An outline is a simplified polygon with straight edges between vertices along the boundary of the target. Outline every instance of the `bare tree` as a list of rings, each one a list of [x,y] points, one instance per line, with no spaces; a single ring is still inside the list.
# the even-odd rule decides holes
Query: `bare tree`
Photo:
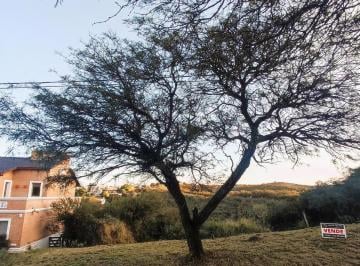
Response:
[[[162,47],[151,45],[147,46],[137,43],[124,43],[112,34],[99,39],[92,39],[83,50],[74,50],[69,61],[75,68],[73,77],[63,77],[67,87],[58,91],[39,87],[35,87],[35,97],[22,107],[16,107],[10,99],[4,98],[0,101],[0,117],[1,123],[0,134],[8,136],[11,140],[46,151],[55,151],[65,153],[74,158],[87,168],[94,169],[85,176],[95,175],[98,179],[115,170],[120,170],[120,175],[133,175],[137,174],[150,176],[166,186],[177,204],[190,251],[197,252],[195,245],[201,244],[198,231],[194,225],[185,198],[180,189],[178,178],[181,172],[194,173],[194,176],[202,174],[206,156],[198,150],[203,132],[201,125],[201,97],[193,97],[189,88],[189,84],[183,77],[179,64],[179,54],[175,48],[165,43]]]
[[[352,1],[322,1],[295,8],[291,3],[255,1],[234,9],[217,24],[213,26],[200,26],[191,32],[193,49],[188,56],[190,62],[189,67],[199,79],[206,84],[200,92],[212,99],[215,107],[208,117],[211,131],[221,147],[228,145],[238,145],[241,152],[231,175],[199,213],[198,218],[200,224],[204,222],[241,177],[249,165],[252,157],[258,163],[271,162],[278,157],[288,157],[296,163],[301,154],[312,154],[321,148],[336,156],[347,151],[360,148],[359,124],[360,120],[359,67],[359,4]]]
[[[231,161],[236,162],[229,177],[194,219],[199,226],[204,223],[214,210],[239,180],[248,167],[252,158],[258,163],[270,162],[279,157],[288,157],[296,163],[302,154],[314,154],[320,149],[324,149],[335,156],[360,148],[360,136],[359,132],[360,112],[359,74],[360,2],[356,1],[228,1],[150,1],[127,1],[127,4],[148,6],[151,11],[144,16],[148,19],[135,20],[143,27],[172,36],[177,36],[188,48],[183,56],[188,72],[199,83],[192,89],[211,100],[213,109],[207,114],[208,128],[221,148],[231,145],[240,146],[238,156]]]
[[[151,174],[160,182],[165,184],[178,205],[191,254],[195,256],[202,256],[203,249],[199,234],[200,227],[241,178],[253,159],[257,163],[271,162],[279,156],[288,157],[296,162],[301,154],[315,153],[317,149],[322,148],[335,155],[351,149],[360,149],[360,135],[358,126],[360,121],[360,98],[358,78],[359,64],[359,1],[209,1],[139,1],[127,1],[127,4],[142,4],[152,11],[144,19],[136,20],[146,30],[148,38],[154,45],[138,65],[138,58],[143,52],[132,53],[126,60],[103,60],[102,54],[112,59],[119,49],[97,50],[93,53],[81,52],[75,63],[78,78],[88,83],[69,83],[70,87],[62,94],[55,94],[45,90],[37,96],[33,107],[42,110],[40,118],[26,116],[16,110],[4,113],[2,119],[12,123],[9,129],[2,129],[3,133],[26,142],[37,132],[44,132],[41,137],[33,138],[56,149],[60,149],[77,150],[76,155],[85,154],[90,161],[101,162],[121,161]],[[198,167],[199,143],[203,139],[214,139],[221,149],[229,145],[235,145],[239,147],[231,174],[201,210],[194,209],[192,216],[178,185],[177,174],[186,167]],[[186,83],[185,96],[175,93],[177,99],[186,101],[173,107],[171,90],[161,95],[157,93],[169,80],[171,76],[171,87]],[[171,67],[159,67],[153,72],[154,66],[163,66],[163,62],[173,62],[174,58],[179,71],[174,72]],[[117,121],[134,113],[125,128],[109,121]],[[155,53],[164,49],[170,53],[170,57],[163,56],[148,60]],[[119,96],[113,94],[114,87],[108,80],[115,81],[121,92]],[[127,101],[128,87],[131,97],[132,101]],[[180,107],[179,116],[172,113]],[[141,90],[156,86],[157,90]],[[20,116],[21,123],[14,123]],[[123,166],[114,164],[113,169]],[[138,125],[138,116],[143,122]],[[105,105],[105,112],[100,112]]]

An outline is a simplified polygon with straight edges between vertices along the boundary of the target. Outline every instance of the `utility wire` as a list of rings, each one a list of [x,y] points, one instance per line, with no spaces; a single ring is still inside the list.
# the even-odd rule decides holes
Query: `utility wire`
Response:
[[[4,90],[27,89],[37,89],[41,87],[52,89],[70,88],[79,85],[79,86],[90,85],[94,82],[100,82],[107,83],[106,85],[115,86],[119,84],[113,80],[107,80],[90,80],[89,81],[83,80],[68,80],[46,81],[35,81],[13,82],[0,82],[0,90]],[[217,79],[209,79],[215,75],[211,74],[205,76],[206,80],[195,80],[189,79],[193,77],[189,75],[183,75],[178,77],[185,79],[183,80],[177,80],[177,82],[192,83],[213,82],[217,82]],[[357,77],[355,82],[352,84],[356,86],[360,85]],[[333,79],[335,82],[340,80]],[[165,78],[172,78],[170,77],[162,77]],[[353,74],[356,75],[356,73]]]
[[[4,90],[27,89],[38,89],[41,87],[53,89],[54,88],[73,88],[77,85],[81,86],[90,85],[94,82],[102,82],[106,84],[104,85],[115,86],[120,84],[115,81],[109,80],[79,81],[81,80],[72,80],[70,81],[51,81],[29,82],[0,82],[0,90]],[[177,80],[177,82],[184,83],[195,83],[193,82],[199,83],[203,82],[216,81],[215,79],[213,80],[206,80],[208,81],[202,80],[203,81],[197,80]]]

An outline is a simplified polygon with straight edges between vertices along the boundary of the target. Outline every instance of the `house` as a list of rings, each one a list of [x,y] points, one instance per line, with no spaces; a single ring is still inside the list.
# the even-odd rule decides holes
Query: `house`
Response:
[[[66,176],[73,173],[69,166],[70,163],[69,158],[58,160],[48,160],[40,159],[37,152],[33,152],[31,157],[24,158],[14,157],[0,157],[0,235],[5,235],[10,244],[9,252],[13,252],[26,250],[30,248],[38,248],[48,246],[48,238],[52,233],[48,231],[48,224],[54,219],[55,215],[51,209],[51,204],[63,197],[74,197],[75,193],[76,181],[75,176],[68,176],[74,180],[67,186],[62,186],[56,183],[48,183],[48,176]]]

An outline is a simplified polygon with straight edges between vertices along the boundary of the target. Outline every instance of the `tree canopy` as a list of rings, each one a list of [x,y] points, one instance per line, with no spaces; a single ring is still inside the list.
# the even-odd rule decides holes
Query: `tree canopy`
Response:
[[[82,49],[74,51],[68,62],[75,67],[73,76],[64,78],[67,87],[58,92],[37,86],[34,98],[22,108],[14,106],[9,99],[2,98],[0,133],[23,143],[68,153],[96,166],[99,175],[124,167],[138,173],[149,174],[167,187],[177,204],[185,231],[190,252],[196,257],[204,253],[198,230],[218,205],[241,178],[253,159],[258,163],[271,162],[279,156],[297,161],[300,155],[312,153],[321,147],[334,155],[360,148],[360,132],[358,128],[360,118],[359,67],[359,1],[333,1],[236,1],[232,0],[210,1],[145,1],[126,1],[124,5],[143,5],[151,11],[134,21],[145,38],[140,44],[122,41],[111,34],[99,39],[94,38]],[[179,177],[185,173],[192,173],[196,176],[206,177],[210,159],[230,146],[239,148],[231,160],[233,165],[231,172],[219,189],[201,209],[195,208],[191,214],[179,185]],[[216,150],[203,149],[208,143]]]

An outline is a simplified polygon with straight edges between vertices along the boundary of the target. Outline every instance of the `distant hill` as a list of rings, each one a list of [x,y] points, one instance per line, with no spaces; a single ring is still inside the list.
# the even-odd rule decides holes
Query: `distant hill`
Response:
[[[257,185],[244,185],[246,184],[236,185],[229,195],[230,196],[249,197],[274,198],[286,198],[297,197],[302,193],[312,188],[311,186],[295,184],[291,183],[279,182],[272,182],[274,183],[269,183]],[[181,183],[181,188],[184,193],[189,196],[198,196],[207,197],[211,196],[214,192],[218,190],[219,185],[203,185],[187,183]],[[166,190],[165,186],[158,184],[152,184],[143,188],[143,190],[148,191],[152,191],[165,192]]]

